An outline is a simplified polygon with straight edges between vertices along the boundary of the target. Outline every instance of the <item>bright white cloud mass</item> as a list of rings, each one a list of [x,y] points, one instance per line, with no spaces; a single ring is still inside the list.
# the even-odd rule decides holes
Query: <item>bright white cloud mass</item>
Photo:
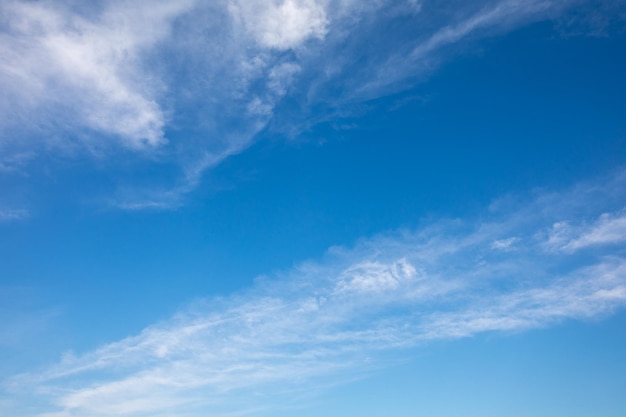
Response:
[[[303,263],[291,270],[260,279],[254,288],[229,297],[200,300],[170,319],[147,328],[136,335],[82,354],[69,353],[57,364],[44,371],[17,376],[6,382],[8,391],[17,398],[33,390],[45,399],[41,416],[197,416],[209,410],[217,416],[276,407],[275,398],[288,390],[290,396],[347,378],[348,373],[372,370],[385,364],[384,353],[394,351],[400,356],[408,349],[430,341],[470,337],[485,332],[519,331],[554,325],[569,319],[585,320],[605,315],[626,306],[626,259],[624,255],[624,235],[618,228],[626,219],[623,209],[626,177],[623,171],[601,182],[585,183],[561,192],[540,192],[531,197],[499,200],[477,220],[451,219],[426,225],[418,231],[396,232],[361,241],[353,249],[331,248],[323,260]],[[45,412],[49,403],[58,411]],[[560,232],[568,225],[567,234]]]

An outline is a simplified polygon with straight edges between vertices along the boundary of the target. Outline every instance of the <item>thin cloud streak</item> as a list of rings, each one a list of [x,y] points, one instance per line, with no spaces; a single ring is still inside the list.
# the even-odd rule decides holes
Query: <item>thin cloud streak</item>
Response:
[[[25,209],[14,209],[0,208],[0,223],[7,222],[21,221],[30,217],[30,212]]]
[[[419,231],[392,233],[361,241],[352,249],[332,248],[322,261],[302,263],[294,269],[259,279],[254,289],[225,298],[199,301],[167,321],[150,326],[137,335],[80,355],[67,354],[61,361],[44,372],[19,375],[6,382],[7,389],[16,396],[30,395],[47,401],[38,414],[14,414],[65,417],[204,415],[210,411],[216,414],[268,407],[284,391],[300,394],[386,365],[385,352],[410,356],[410,349],[435,340],[452,340],[493,332],[521,331],[555,325],[567,319],[585,320],[608,315],[626,306],[626,254],[623,240],[603,239],[611,245],[596,246],[602,227],[623,217],[626,176],[619,173],[608,180],[582,184],[565,191],[536,193],[532,199],[510,205],[499,200],[481,220],[448,220],[426,225]],[[569,242],[594,242],[569,246],[567,251],[555,251],[550,244],[552,226],[559,222],[591,225]],[[595,198],[581,210],[590,194]]]

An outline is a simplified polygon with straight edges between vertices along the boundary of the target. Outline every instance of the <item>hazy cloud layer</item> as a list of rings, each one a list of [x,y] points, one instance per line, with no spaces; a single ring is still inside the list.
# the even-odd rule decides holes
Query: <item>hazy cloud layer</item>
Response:
[[[259,415],[287,391],[292,398],[386,364],[385,352],[409,356],[410,349],[433,340],[453,340],[488,332],[519,331],[554,325],[566,319],[582,320],[607,315],[626,306],[626,249],[621,229],[624,217],[626,175],[621,173],[594,183],[585,183],[561,192],[537,192],[532,196],[498,200],[478,219],[453,219],[427,224],[418,231],[395,232],[361,241],[354,248],[331,248],[323,260],[303,263],[294,269],[259,279],[258,284],[248,291],[225,298],[200,301],[166,321],[149,327],[136,335],[81,354],[68,354],[57,364],[44,371],[17,376],[5,382],[5,389],[16,402],[5,406],[10,415],[19,416],[192,416],[244,413]],[[555,238],[555,228],[570,224],[573,231]],[[37,405],[36,411],[24,412],[18,398]]]

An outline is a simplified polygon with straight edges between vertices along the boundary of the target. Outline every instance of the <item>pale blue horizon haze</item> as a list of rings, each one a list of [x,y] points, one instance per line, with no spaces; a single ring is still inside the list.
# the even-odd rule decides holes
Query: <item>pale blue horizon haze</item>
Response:
[[[625,0],[446,0],[213,0],[138,0],[134,1],[6,0],[0,3],[0,415],[14,417],[163,417],[289,416],[438,417],[622,417],[626,415],[626,17]]]

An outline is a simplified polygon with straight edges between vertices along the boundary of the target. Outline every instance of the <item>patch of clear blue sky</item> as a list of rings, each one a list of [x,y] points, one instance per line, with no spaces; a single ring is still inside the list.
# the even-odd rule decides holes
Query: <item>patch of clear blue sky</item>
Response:
[[[274,414],[285,417],[294,413],[307,417],[323,415],[338,417],[351,413],[377,417],[392,415],[399,417],[425,416],[434,417],[463,416],[471,417],[524,416],[558,416],[565,412],[569,415],[580,417],[594,415],[620,417],[626,407],[626,402],[620,392],[626,381],[626,365],[622,359],[626,343],[622,330],[626,319],[622,313],[605,320],[584,323],[568,322],[556,328],[538,330],[521,334],[490,335],[454,342],[423,346],[411,353],[411,359],[367,378],[335,389],[324,395],[311,406]]]
[[[410,90],[370,102],[363,114],[316,125],[292,141],[274,137],[270,128],[254,146],[211,170],[185,206],[173,211],[129,212],[95,208],[96,203],[80,201],[90,188],[104,187],[115,181],[97,169],[76,165],[50,179],[40,175],[29,188],[38,208],[30,220],[0,226],[1,286],[25,288],[25,308],[51,312],[50,322],[14,345],[0,346],[2,354],[16,362],[2,365],[0,372],[10,373],[31,362],[49,362],[66,349],[83,351],[129,335],[158,320],[165,319],[195,297],[227,295],[252,286],[255,277],[322,254],[332,245],[350,245],[360,238],[399,228],[417,229],[426,218],[469,217],[481,212],[493,199],[509,193],[525,193],[536,187],[559,188],[615,170],[626,163],[626,53],[626,36],[618,32],[606,37],[563,36],[549,23],[539,23],[477,43],[436,70],[428,79]],[[599,323],[568,323],[560,327],[507,336],[482,337],[458,342],[441,342],[418,350],[408,364],[384,370],[378,376],[333,390],[318,399],[318,406],[296,412],[300,416],[356,414],[370,416],[518,416],[597,415],[617,417],[626,407],[616,388],[626,384],[624,313]],[[1,185],[19,194],[16,184]],[[46,342],[46,353],[37,347]]]

